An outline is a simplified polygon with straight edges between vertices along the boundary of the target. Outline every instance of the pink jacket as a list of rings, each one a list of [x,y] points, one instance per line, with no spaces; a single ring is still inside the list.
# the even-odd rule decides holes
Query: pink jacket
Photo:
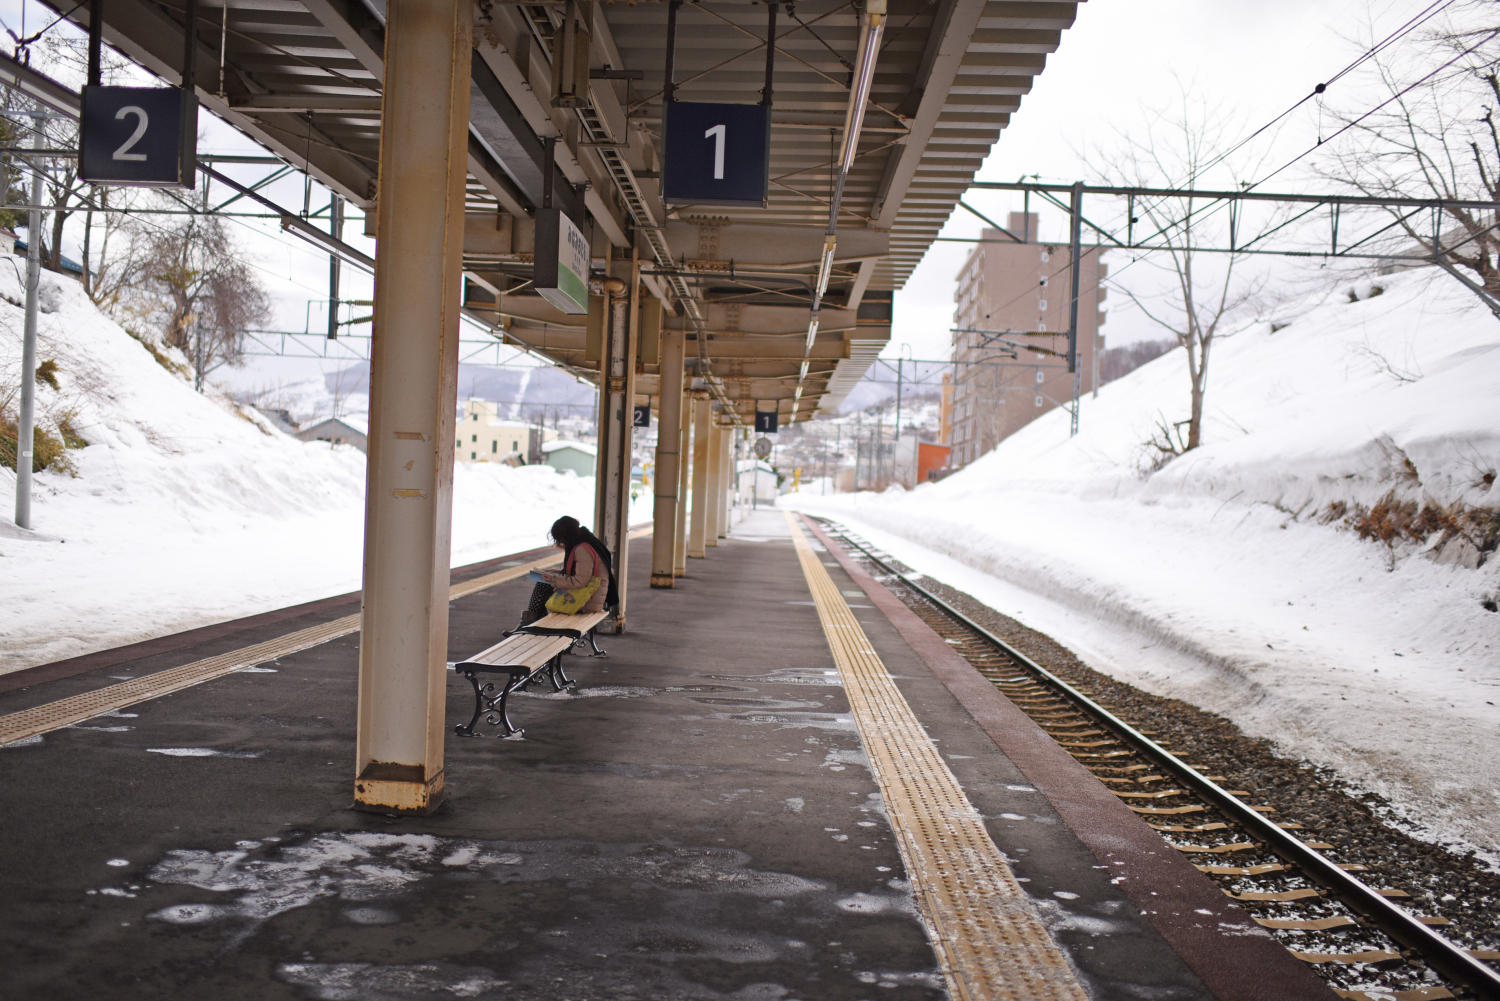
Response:
[[[563,572],[549,575],[554,587],[560,590],[574,590],[585,586],[593,579],[598,578],[600,582],[598,587],[581,609],[581,614],[603,611],[608,589],[607,571],[592,547],[583,542],[571,549]]]

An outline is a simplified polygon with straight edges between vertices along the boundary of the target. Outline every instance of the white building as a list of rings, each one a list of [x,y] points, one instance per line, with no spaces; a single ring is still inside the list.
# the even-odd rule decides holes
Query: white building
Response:
[[[469,400],[463,406],[457,422],[455,457],[459,462],[506,462],[511,465],[536,464],[543,461],[542,445],[557,438],[557,431],[515,421],[501,420],[498,415],[498,404],[491,401]]]

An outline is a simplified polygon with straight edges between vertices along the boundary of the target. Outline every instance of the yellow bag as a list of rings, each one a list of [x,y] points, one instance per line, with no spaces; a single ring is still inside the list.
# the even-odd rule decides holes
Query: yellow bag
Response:
[[[580,612],[602,583],[602,578],[595,577],[582,587],[570,591],[559,589],[546,601],[545,608],[550,612],[566,614],[575,614]]]

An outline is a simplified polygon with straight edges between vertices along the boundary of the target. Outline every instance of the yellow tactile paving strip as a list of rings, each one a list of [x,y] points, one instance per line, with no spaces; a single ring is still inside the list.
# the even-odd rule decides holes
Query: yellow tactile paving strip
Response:
[[[954,1001],[1086,1001],[1086,995],[961,788],[886,669],[792,513],[786,515],[797,553],[836,663],[938,960]]]
[[[99,715],[200,684],[234,672],[307,649],[359,631],[361,617],[359,613],[291,633],[255,645],[0,717],[0,746],[90,719]],[[450,586],[451,601],[528,574],[532,570],[556,566],[561,560],[560,553]],[[651,534],[650,527],[630,532],[629,540]]]

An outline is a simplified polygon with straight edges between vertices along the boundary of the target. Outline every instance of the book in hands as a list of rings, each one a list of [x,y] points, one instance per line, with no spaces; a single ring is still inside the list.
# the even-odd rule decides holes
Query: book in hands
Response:
[[[534,582],[547,583],[547,579],[542,572],[534,569],[528,573],[528,579]]]

